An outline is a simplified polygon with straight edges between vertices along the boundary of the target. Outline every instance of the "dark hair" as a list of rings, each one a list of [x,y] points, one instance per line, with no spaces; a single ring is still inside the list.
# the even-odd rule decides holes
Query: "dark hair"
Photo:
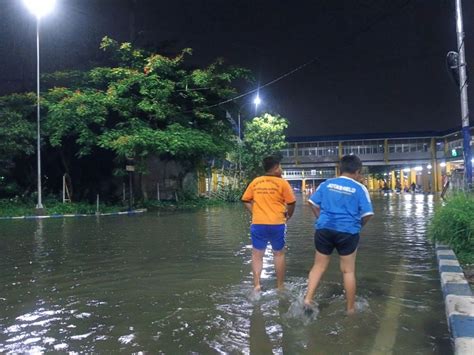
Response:
[[[279,157],[272,155],[274,156],[268,156],[263,159],[262,164],[265,172],[269,172],[270,171],[276,166],[280,164],[281,159]]]
[[[340,170],[341,174],[344,173],[348,173],[353,174],[362,169],[362,162],[361,162],[360,158],[355,155],[346,155],[341,158],[340,163]]]

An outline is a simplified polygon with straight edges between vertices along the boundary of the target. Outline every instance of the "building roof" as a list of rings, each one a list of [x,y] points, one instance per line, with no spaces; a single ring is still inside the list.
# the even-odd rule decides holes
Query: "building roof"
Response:
[[[299,136],[287,137],[287,141],[291,143],[302,142],[331,141],[340,141],[363,140],[388,139],[415,138],[430,138],[434,137],[439,138],[445,137],[461,131],[461,127],[457,128],[443,131],[427,131],[409,132],[387,133],[379,133],[357,134],[338,135],[328,136]],[[471,130],[474,126],[474,125],[471,125]]]

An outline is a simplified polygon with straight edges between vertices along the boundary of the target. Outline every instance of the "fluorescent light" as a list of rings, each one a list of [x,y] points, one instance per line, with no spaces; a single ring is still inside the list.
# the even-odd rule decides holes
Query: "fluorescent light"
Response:
[[[414,168],[416,172],[417,171],[422,171],[423,170],[422,166],[418,166]]]

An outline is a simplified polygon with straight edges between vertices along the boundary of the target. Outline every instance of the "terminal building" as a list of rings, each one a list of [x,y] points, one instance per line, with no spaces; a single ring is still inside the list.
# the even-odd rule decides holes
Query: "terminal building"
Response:
[[[343,155],[354,154],[360,157],[364,165],[365,185],[372,191],[383,189],[396,190],[407,190],[413,187],[424,192],[440,192],[448,180],[453,184],[462,184],[462,177],[464,168],[463,159],[463,144],[462,135],[460,129],[442,132],[429,132],[325,136],[292,137],[288,138],[288,148],[281,152],[283,156],[282,165],[284,172],[283,177],[289,181],[295,189],[310,192],[323,181],[338,175],[338,161]],[[474,135],[474,130],[471,126],[471,136]]]

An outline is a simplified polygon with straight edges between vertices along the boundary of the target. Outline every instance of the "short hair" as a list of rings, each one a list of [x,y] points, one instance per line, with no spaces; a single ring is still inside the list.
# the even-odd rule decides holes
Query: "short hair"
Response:
[[[270,156],[268,156],[263,159],[262,164],[265,172],[269,172],[270,171],[276,166],[280,164],[281,160],[280,158],[274,155]]]
[[[359,157],[355,155],[346,155],[341,158],[340,163],[340,168],[341,174],[344,173],[348,173],[353,174],[362,169],[362,163]]]

